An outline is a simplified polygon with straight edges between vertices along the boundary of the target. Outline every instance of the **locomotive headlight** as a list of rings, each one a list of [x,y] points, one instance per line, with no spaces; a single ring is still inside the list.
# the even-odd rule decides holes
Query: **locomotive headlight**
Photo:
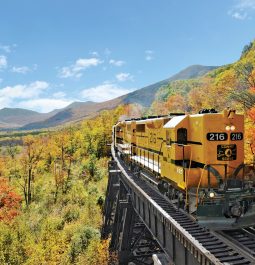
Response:
[[[235,130],[235,126],[233,125],[231,125],[230,128],[231,131],[234,131]]]
[[[210,193],[209,191],[209,196],[210,198],[214,198],[215,196],[215,194],[212,190]]]
[[[234,125],[228,125],[225,127],[226,131],[234,131],[236,129]]]
[[[225,131],[230,131],[231,130],[231,126],[227,125],[225,129],[227,130]]]

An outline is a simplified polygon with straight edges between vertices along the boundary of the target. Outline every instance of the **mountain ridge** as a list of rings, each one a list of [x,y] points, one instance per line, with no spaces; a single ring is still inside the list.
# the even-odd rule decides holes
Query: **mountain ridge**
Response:
[[[35,111],[16,108],[5,108],[0,110],[0,128],[5,129],[13,129],[28,130],[54,127],[69,122],[79,121],[80,120],[97,115],[100,111],[114,108],[121,104],[127,104],[136,103],[148,108],[155,99],[155,96],[160,87],[164,86],[173,81],[196,78],[205,74],[217,68],[217,66],[213,66],[191,65],[170,77],[161,81],[157,82],[116,98],[102,102],[96,102],[90,101],[82,102],[76,101],[61,109],[54,110],[48,113],[40,113]]]

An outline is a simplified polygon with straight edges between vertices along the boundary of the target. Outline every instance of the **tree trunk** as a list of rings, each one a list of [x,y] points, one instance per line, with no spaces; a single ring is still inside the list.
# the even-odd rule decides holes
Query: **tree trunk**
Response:
[[[28,205],[30,204],[32,199],[31,192],[32,176],[32,169],[29,169],[28,172],[28,182],[27,193],[27,197]]]

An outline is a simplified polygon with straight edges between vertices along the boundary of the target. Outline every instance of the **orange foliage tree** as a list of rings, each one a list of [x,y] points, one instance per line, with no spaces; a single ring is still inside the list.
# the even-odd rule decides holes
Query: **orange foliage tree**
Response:
[[[19,210],[21,205],[21,196],[14,192],[11,186],[8,184],[6,179],[1,178],[0,181],[0,220],[3,221],[7,222],[11,220],[16,216],[19,214]]]
[[[175,112],[181,111],[185,111],[186,109],[186,103],[184,97],[179,94],[175,94],[177,95],[173,95],[168,98],[165,104],[168,110],[171,111],[177,111]]]
[[[192,112],[197,112],[203,108],[204,106],[204,94],[202,90],[201,92],[201,88],[197,87],[195,87],[189,92],[188,97],[189,107],[191,108]]]
[[[142,116],[143,111],[143,107],[141,105],[137,104],[126,104],[128,105],[124,105],[124,112],[127,116],[129,118],[138,118]]]
[[[246,137],[248,141],[250,148],[252,159],[253,161],[251,162],[255,163],[255,101],[254,103],[255,95],[255,71],[254,69],[251,73],[251,77],[248,78],[250,86],[249,92],[251,96],[249,98],[250,103],[249,101],[251,107],[247,110],[247,115],[248,121],[246,125]],[[250,159],[251,161],[250,156],[248,152],[247,158],[248,162]],[[254,95],[254,99],[253,97]]]
[[[251,124],[250,125],[247,129],[247,138],[249,139],[251,150],[253,155],[253,159],[255,162],[255,106],[251,108],[250,108],[247,113],[250,120],[251,120]],[[251,93],[255,94],[255,87],[253,87],[250,89]]]
[[[165,102],[161,101],[154,101],[151,106],[151,110],[153,115],[164,115],[168,114],[168,110],[166,106]]]

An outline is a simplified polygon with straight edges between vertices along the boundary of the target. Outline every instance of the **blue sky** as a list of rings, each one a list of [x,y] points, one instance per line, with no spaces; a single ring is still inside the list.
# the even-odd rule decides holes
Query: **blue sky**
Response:
[[[188,66],[193,64],[212,65],[221,65],[233,62],[239,58],[243,47],[255,38],[255,0],[153,0],[131,0],[127,1],[113,0],[53,0],[9,0],[0,2],[0,108],[7,107],[20,107],[45,112],[64,107],[74,101],[104,101],[167,78]]]

